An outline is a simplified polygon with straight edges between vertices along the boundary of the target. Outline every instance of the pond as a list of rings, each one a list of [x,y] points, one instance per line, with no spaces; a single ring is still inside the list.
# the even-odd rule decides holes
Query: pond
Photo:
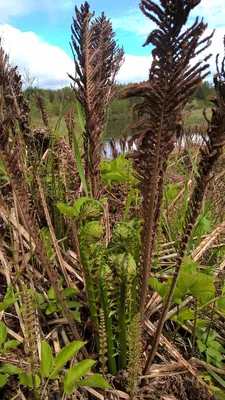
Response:
[[[107,130],[107,139],[112,138],[119,139],[126,126],[132,124],[135,120],[131,118],[123,117],[125,118],[116,119],[112,119],[108,121]],[[126,136],[130,136],[132,132],[131,133],[131,129],[126,132]]]

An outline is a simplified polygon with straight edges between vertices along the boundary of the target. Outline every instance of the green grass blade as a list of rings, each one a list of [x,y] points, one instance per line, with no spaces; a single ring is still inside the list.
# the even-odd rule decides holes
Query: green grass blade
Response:
[[[76,97],[76,105],[78,117],[79,123],[83,134],[84,131],[85,133],[85,119],[81,104],[80,103]]]
[[[208,371],[212,376],[221,386],[225,388],[225,380],[222,379],[217,373],[210,369],[211,368],[206,367],[206,368]]]
[[[72,132],[74,149],[75,156],[77,164],[77,168],[78,170],[85,194],[88,198],[88,192],[87,185],[84,172],[83,165],[82,163],[80,151],[78,146],[77,139],[73,128]]]
[[[133,197],[134,197],[135,189],[132,187],[131,186],[130,192],[126,201],[126,205],[124,214],[123,219],[124,223],[127,219],[129,211],[132,201]]]

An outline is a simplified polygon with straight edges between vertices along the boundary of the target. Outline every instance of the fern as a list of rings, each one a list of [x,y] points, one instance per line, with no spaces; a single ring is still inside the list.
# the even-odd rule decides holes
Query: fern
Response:
[[[138,390],[139,373],[141,365],[142,344],[141,337],[141,330],[140,315],[139,313],[134,316],[129,328],[127,337],[128,349],[128,364],[127,368],[128,374],[127,390],[130,394],[130,398],[133,399]]]

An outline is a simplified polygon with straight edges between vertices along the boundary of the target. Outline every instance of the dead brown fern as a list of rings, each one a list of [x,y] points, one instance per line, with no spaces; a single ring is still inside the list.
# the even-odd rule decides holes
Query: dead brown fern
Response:
[[[142,211],[144,222],[142,233],[142,245],[140,262],[139,287],[139,310],[143,316],[146,297],[153,249],[156,231],[157,221],[159,216],[162,197],[164,176],[169,155],[173,149],[182,124],[182,111],[189,98],[201,84],[203,79],[208,73],[208,66],[206,62],[210,56],[194,64],[190,62],[207,47],[211,36],[203,39],[202,35],[208,26],[197,19],[192,26],[183,31],[191,10],[200,3],[200,0],[176,0],[172,2],[168,0],[161,0],[159,5],[149,0],[142,0],[140,6],[144,14],[156,24],[157,28],[150,33],[144,45],[150,44],[154,46],[152,53],[153,58],[148,81],[127,89],[123,96],[127,97],[134,96],[142,97],[142,102],[135,105],[134,110],[144,119],[135,124],[139,131],[139,140],[137,144],[137,150],[132,155],[134,167],[139,183],[139,187],[143,196]]]
[[[17,105],[22,103],[21,93],[17,88],[21,87],[21,78],[16,69],[10,66],[8,56],[5,55],[4,50],[0,47],[0,87],[2,87],[3,101],[3,111],[0,123],[0,153],[8,174],[13,191],[20,206],[22,216],[28,232],[35,245],[35,252],[48,276],[49,280],[53,286],[62,307],[63,312],[67,320],[75,339],[80,341],[80,338],[73,317],[59,288],[57,282],[57,275],[53,268],[47,255],[44,243],[41,236],[36,216],[31,207],[29,200],[30,196],[28,184],[26,176],[26,169],[18,142],[19,135],[18,132],[18,124],[20,128],[20,133],[25,134],[28,128],[24,123],[26,116],[18,115]],[[87,359],[88,354],[85,348],[81,351]],[[10,131],[14,133],[10,138]]]
[[[221,70],[219,70],[218,63],[218,55],[216,60],[217,68],[217,72],[214,77],[214,85],[216,93],[216,97],[213,101],[214,105],[212,109],[212,116],[211,121],[208,122],[208,128],[207,130],[208,138],[205,145],[200,146],[200,158],[198,166],[198,174],[195,178],[196,182],[194,189],[189,201],[184,223],[182,236],[178,248],[178,255],[176,259],[176,265],[169,293],[164,303],[156,331],[150,354],[145,367],[145,372],[148,370],[154,358],[157,348],[164,323],[166,319],[166,315],[169,310],[181,267],[186,251],[189,240],[198,216],[200,212],[207,187],[212,177],[212,171],[216,162],[223,152],[223,147],[225,144],[225,56],[223,60]]]
[[[110,101],[113,97],[115,92],[115,77],[122,63],[124,54],[123,49],[119,48],[114,38],[115,35],[112,28],[111,22],[105,17],[104,13],[98,18],[91,21],[94,14],[90,13],[90,5],[86,2],[81,7],[80,11],[75,7],[76,18],[73,19],[72,32],[72,42],[71,46],[73,51],[76,70],[76,76],[71,78],[75,84],[74,88],[77,97],[84,109],[86,119],[85,132],[83,132],[84,146],[84,156],[86,173],[86,177],[90,184],[93,196],[99,197],[100,173],[100,165],[102,145],[102,137],[104,126],[106,119],[106,111]]]

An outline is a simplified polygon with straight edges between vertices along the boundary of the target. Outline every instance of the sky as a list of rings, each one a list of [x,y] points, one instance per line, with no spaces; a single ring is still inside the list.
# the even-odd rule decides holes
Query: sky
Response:
[[[74,74],[74,65],[69,43],[71,35],[70,28],[75,5],[80,6],[81,1],[63,0],[0,0],[0,35],[3,39],[3,47],[10,56],[10,60],[18,66],[22,76],[25,71],[29,71],[30,76],[36,79],[39,87],[55,89],[71,84],[66,73]],[[99,16],[102,11],[110,18],[119,44],[125,48],[125,61],[117,77],[117,81],[123,83],[147,80],[151,59],[151,46],[142,47],[149,32],[154,28],[154,24],[146,17],[142,13],[139,8],[139,0],[90,0],[91,11],[95,11],[95,15]],[[210,50],[213,56],[210,61],[211,78],[215,70],[215,56],[219,53],[223,56],[223,37],[225,33],[225,11],[224,0],[203,0],[192,12],[189,23],[193,22],[196,16],[204,17],[204,21],[208,23],[207,34],[216,29]]]

